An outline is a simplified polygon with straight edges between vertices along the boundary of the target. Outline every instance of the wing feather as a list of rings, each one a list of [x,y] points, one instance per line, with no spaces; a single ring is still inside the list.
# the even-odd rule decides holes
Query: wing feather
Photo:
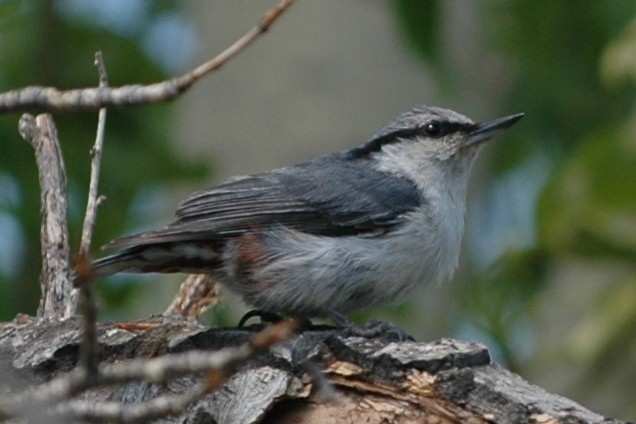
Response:
[[[335,154],[266,173],[234,178],[212,188],[195,193],[180,204],[176,212],[177,220],[163,228],[115,240],[105,247],[118,247],[182,241],[220,241],[254,229],[266,227],[277,223],[309,233],[334,236],[357,234],[385,230],[398,223],[405,213],[419,206],[422,201],[419,191],[410,181],[375,169],[367,164],[353,162],[367,159],[351,159],[343,154]]]

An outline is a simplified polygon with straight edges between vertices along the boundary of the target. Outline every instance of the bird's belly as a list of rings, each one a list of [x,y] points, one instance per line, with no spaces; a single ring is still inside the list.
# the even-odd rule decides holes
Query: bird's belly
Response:
[[[372,237],[347,236],[343,237],[331,237],[311,235],[284,228],[260,234],[256,248],[252,240],[248,250],[239,243],[229,243],[224,256],[224,266],[219,277],[230,289],[241,294],[248,303],[269,311],[304,317],[325,316],[334,311],[345,313],[383,303],[394,303],[404,300],[417,284],[436,283],[450,277],[457,264],[458,246],[448,246],[437,241],[449,239],[432,232],[419,221],[391,233]],[[250,257],[250,263],[241,263],[237,258]],[[250,255],[240,255],[244,251]]]

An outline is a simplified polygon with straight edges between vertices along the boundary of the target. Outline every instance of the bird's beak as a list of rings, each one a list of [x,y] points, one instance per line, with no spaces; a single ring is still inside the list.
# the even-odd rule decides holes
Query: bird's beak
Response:
[[[520,113],[482,123],[475,124],[473,128],[468,132],[466,140],[463,146],[464,148],[475,145],[490,139],[499,132],[504,130],[510,127],[518,121],[524,116],[524,113]]]

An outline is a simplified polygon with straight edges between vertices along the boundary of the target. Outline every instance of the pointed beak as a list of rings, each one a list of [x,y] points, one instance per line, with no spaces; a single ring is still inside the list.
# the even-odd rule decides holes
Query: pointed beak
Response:
[[[472,130],[468,132],[466,140],[463,147],[473,146],[490,139],[498,133],[512,126],[524,116],[524,113],[519,113],[513,115],[482,123],[475,124]]]

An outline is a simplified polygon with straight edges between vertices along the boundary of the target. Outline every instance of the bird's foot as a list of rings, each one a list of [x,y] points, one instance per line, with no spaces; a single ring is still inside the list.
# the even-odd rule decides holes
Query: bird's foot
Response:
[[[407,333],[391,322],[378,320],[372,320],[363,325],[356,324],[349,320],[343,315],[337,312],[332,312],[330,316],[343,330],[345,335],[357,337],[372,338],[380,337],[392,341],[397,341],[401,342],[406,341],[415,341],[414,337]]]
[[[238,326],[239,328],[244,327],[248,320],[254,317],[258,317],[262,323],[275,323],[279,322],[284,318],[280,315],[267,311],[259,309],[252,309],[247,312],[243,315],[239,321]]]
[[[244,327],[248,320],[254,317],[258,317],[262,323],[267,324],[276,323],[282,321],[285,317],[278,314],[267,311],[260,309],[254,309],[245,313],[239,321],[238,326],[239,328]],[[299,323],[301,328],[306,328],[311,326],[311,322],[308,320],[299,318]]]

